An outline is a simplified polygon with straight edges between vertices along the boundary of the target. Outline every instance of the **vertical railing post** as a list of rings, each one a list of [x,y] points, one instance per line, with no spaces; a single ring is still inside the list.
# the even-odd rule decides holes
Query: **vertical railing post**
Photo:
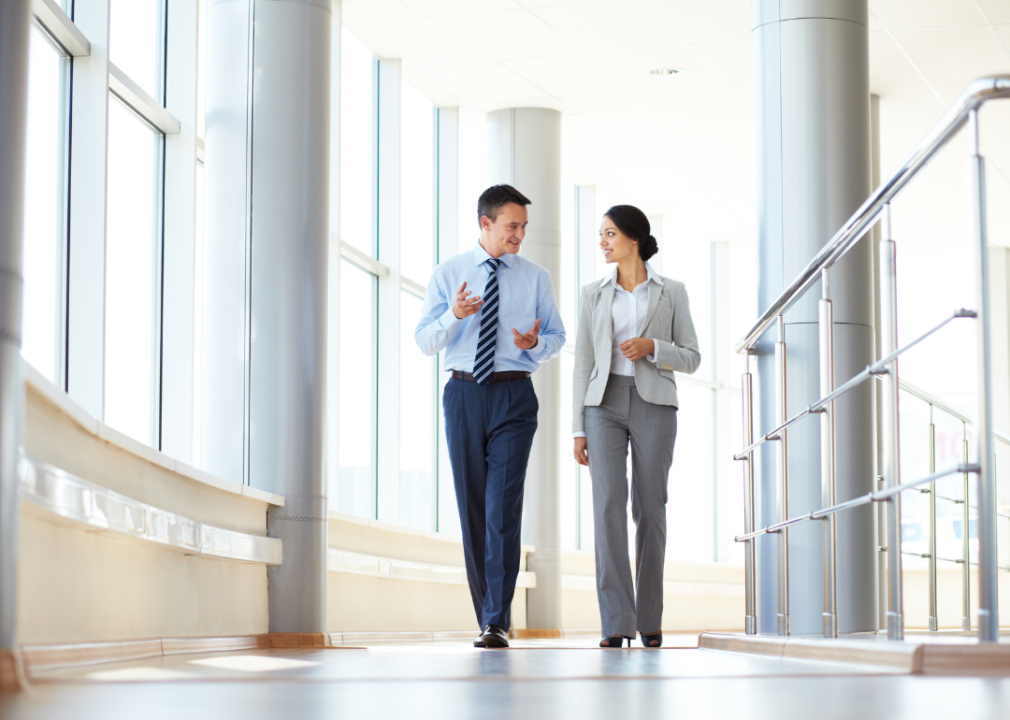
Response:
[[[888,595],[887,626],[888,639],[900,641],[903,637],[902,560],[901,553],[901,509],[900,494],[896,494],[887,500],[887,591]],[[884,207],[883,229],[884,239],[880,245],[880,281],[882,358],[897,350],[896,266],[895,262],[896,246],[891,236],[890,205]],[[891,361],[882,377],[883,473],[886,488],[894,487],[900,483],[899,448],[899,404],[898,364],[896,359]]]
[[[778,598],[777,631],[779,635],[790,635],[789,604],[789,528],[782,528],[778,534]],[[776,375],[776,426],[781,426],[786,420],[787,404],[786,350],[784,320],[780,314],[777,321],[778,330],[778,341],[775,345]],[[787,430],[783,429],[779,433],[776,444],[778,511],[779,521],[788,520],[788,453]]]
[[[936,522],[937,518],[936,483],[932,482],[929,487],[929,532],[929,615],[928,622],[930,631],[938,631],[937,586],[937,539]],[[934,418],[934,406],[930,403],[929,444],[929,474],[936,473],[936,434]]]
[[[745,632],[749,634],[757,634],[756,599],[755,550],[756,538],[749,538],[745,544]],[[746,357],[746,371],[742,377],[743,419],[743,438],[745,447],[752,445],[754,441],[753,410],[753,394],[752,375],[750,371],[750,356],[752,351],[748,349]],[[755,530],[754,480],[754,451],[750,450],[744,462],[744,532],[749,533]]]
[[[970,536],[969,532],[970,518],[970,504],[969,481],[970,473],[963,473],[962,532],[962,630],[971,631],[970,598]],[[969,455],[969,446],[967,438],[967,423],[962,423],[963,430],[962,437],[962,462],[967,466]]]
[[[824,518],[823,563],[823,591],[824,595],[823,628],[823,637],[834,638],[838,637],[836,574],[836,514],[830,514]],[[822,286],[822,299],[819,304],[819,324],[820,386],[821,398],[834,391],[833,322],[833,306],[830,297],[828,272],[826,268],[821,272]],[[821,421],[822,507],[833,506],[836,502],[835,422],[834,401],[830,401],[821,411]]]
[[[969,112],[968,126],[971,154],[969,158],[969,207],[971,239],[975,250],[978,376],[977,442],[978,446],[977,515],[979,604],[979,642],[998,642],[998,605],[996,502],[995,480],[992,468],[992,372],[987,263],[987,239],[984,168],[984,161],[979,152],[979,129],[977,108]]]
[[[878,544],[877,549],[877,576],[878,598],[878,616],[877,629],[886,631],[888,602],[887,595],[887,568],[886,523],[887,503],[879,503],[876,508],[876,527]],[[874,489],[880,491],[884,490],[884,481],[882,476],[878,474],[874,479]]]

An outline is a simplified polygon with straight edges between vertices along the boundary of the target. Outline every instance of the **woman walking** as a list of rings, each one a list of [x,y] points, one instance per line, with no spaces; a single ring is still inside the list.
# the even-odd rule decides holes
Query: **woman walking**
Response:
[[[658,275],[646,262],[659,250],[648,220],[639,208],[619,204],[606,212],[600,227],[600,246],[607,263],[615,267],[604,278],[582,287],[574,373],[573,404],[574,456],[579,463],[589,467],[592,483],[595,531],[596,576],[603,635],[600,647],[620,647],[640,631],[645,647],[662,646],[663,574],[665,557],[667,484],[676,435],[678,402],[674,371],[693,374],[701,360],[684,284]],[[636,576],[633,584],[629,559],[627,521],[627,454],[630,441],[632,452],[631,501],[636,530],[635,542]]]

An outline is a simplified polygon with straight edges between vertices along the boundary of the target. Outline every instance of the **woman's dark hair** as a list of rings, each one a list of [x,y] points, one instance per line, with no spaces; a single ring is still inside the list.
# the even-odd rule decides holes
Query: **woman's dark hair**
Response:
[[[621,233],[638,242],[639,254],[643,261],[647,261],[658,252],[658,244],[656,240],[651,234],[651,225],[645,214],[639,208],[629,205],[617,205],[610,208],[605,214],[617,227]]]

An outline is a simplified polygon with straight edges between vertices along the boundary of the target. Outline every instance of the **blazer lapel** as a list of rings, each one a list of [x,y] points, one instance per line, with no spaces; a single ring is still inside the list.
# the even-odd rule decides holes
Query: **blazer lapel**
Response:
[[[648,298],[647,311],[641,327],[641,333],[645,332],[657,309],[662,292],[662,286],[653,281],[649,281]]]
[[[599,316],[599,320],[603,325],[603,335],[606,340],[606,347],[611,348],[613,341],[613,332],[612,309],[615,293],[615,286],[613,282],[605,284],[600,290]]]

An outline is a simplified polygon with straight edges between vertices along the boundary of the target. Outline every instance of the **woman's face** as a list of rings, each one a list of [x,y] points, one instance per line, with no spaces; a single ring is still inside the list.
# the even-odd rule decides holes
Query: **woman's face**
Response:
[[[600,228],[600,245],[606,263],[618,263],[624,260],[638,255],[638,243],[622,233],[608,216],[604,216]]]

